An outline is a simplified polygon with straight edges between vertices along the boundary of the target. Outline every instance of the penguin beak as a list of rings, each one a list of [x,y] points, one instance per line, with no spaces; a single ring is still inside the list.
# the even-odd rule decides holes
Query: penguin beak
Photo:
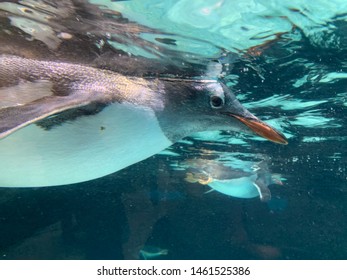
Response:
[[[235,118],[244,124],[248,127],[254,132],[260,136],[273,142],[286,145],[288,142],[285,136],[270,126],[263,122],[257,118],[256,117],[252,118],[243,117],[235,114],[230,113],[226,113],[230,116],[231,116]]]

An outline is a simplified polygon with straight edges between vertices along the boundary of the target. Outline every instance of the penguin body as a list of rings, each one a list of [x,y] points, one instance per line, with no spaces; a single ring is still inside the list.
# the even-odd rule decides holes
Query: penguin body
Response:
[[[146,158],[162,150],[178,140],[195,132],[213,129],[225,129],[249,132],[253,130],[259,134],[252,125],[258,124],[258,128],[268,127],[245,109],[225,85],[216,80],[201,80],[187,79],[127,77],[114,71],[105,70],[80,64],[32,59],[9,55],[0,55],[0,138],[0,159],[2,171],[0,177],[0,186],[17,187],[31,187],[61,185],[80,182],[100,177],[116,171]],[[283,140],[282,135],[270,128],[277,139]],[[240,118],[252,123],[251,126],[244,122]]]
[[[185,180],[191,183],[199,183],[203,185],[207,185],[212,188],[209,192],[213,190],[226,195],[238,198],[251,198],[260,197],[261,201],[269,201],[271,198],[271,193],[268,186],[272,184],[281,184],[280,176],[277,174],[271,174],[271,173],[265,160],[259,163],[250,165],[250,162],[244,161],[242,166],[234,168],[232,162],[228,162],[228,166],[225,165],[225,162],[221,162],[217,159],[213,160],[202,159],[184,160],[183,165],[188,172],[187,172]]]

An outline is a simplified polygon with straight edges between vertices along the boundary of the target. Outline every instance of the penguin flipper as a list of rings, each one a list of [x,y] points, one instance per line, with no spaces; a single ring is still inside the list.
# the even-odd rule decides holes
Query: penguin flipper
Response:
[[[253,183],[253,184],[257,189],[259,193],[260,199],[263,202],[267,202],[271,200],[271,193],[268,187],[265,185],[261,183],[257,182],[258,183]]]
[[[1,108],[0,106],[0,139],[1,139],[26,126],[54,115],[74,108],[84,107],[92,103],[102,103],[100,95],[96,93],[89,93],[85,91],[75,91],[65,96],[58,96],[54,95],[50,96],[46,96],[23,105]]]

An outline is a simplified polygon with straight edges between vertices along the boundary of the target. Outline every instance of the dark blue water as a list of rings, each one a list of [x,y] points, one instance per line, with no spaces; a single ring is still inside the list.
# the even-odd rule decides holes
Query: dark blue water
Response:
[[[5,259],[130,259],[144,258],[139,252],[152,253],[156,259],[347,259],[347,176],[346,172],[347,138],[346,115],[347,97],[347,8],[344,1],[320,1],[310,4],[298,0],[290,3],[272,1],[258,1],[234,2],[241,10],[239,19],[226,1],[195,1],[192,5],[185,1],[141,5],[138,1],[115,1],[113,9],[132,21],[123,26],[128,26],[134,21],[149,28],[158,27],[166,39],[159,44],[148,29],[129,42],[116,41],[121,35],[113,34],[116,46],[138,55],[153,55],[152,48],[158,44],[165,49],[157,56],[202,61],[222,56],[224,79],[242,103],[255,114],[284,132],[289,140],[288,146],[278,145],[250,136],[227,132],[213,132],[191,136],[162,153],[104,178],[73,185],[44,188],[0,188],[0,258]],[[265,161],[267,176],[277,174],[283,185],[270,182],[266,184],[271,192],[271,201],[262,201],[258,198],[239,198],[216,191],[208,192],[211,188],[204,182],[187,182],[187,173],[191,172],[190,162],[198,158],[211,161],[228,167],[230,173],[260,174],[253,166]],[[215,180],[220,178],[195,165],[193,175]],[[2,20],[8,16],[4,11],[12,10],[1,0],[0,15]],[[147,45],[138,42],[139,38],[146,39]],[[101,32],[105,25],[99,25]]]

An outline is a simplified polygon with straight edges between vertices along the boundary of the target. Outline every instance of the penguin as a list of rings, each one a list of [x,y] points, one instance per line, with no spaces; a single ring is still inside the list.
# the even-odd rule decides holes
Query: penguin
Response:
[[[22,57],[0,54],[0,169],[4,171],[0,175],[0,186],[15,187],[33,187],[71,184],[98,178],[114,172],[154,155],[179,140],[194,133],[209,130],[231,130],[257,134],[277,143],[286,144],[287,140],[282,134],[258,119],[241,105],[229,89],[219,80],[160,78],[144,78],[124,76],[115,72],[78,64],[21,58]]]
[[[191,183],[198,183],[202,185],[207,185],[212,189],[206,192],[208,193],[214,191],[233,197],[246,199],[259,197],[262,202],[267,202],[271,200],[271,193],[268,186],[272,184],[282,185],[279,174],[271,174],[271,173],[265,160],[253,165],[249,169],[249,162],[244,162],[242,167],[234,168],[226,165],[216,159],[193,159],[191,160],[187,160],[182,164],[186,166],[187,173],[186,171],[185,181]]]

